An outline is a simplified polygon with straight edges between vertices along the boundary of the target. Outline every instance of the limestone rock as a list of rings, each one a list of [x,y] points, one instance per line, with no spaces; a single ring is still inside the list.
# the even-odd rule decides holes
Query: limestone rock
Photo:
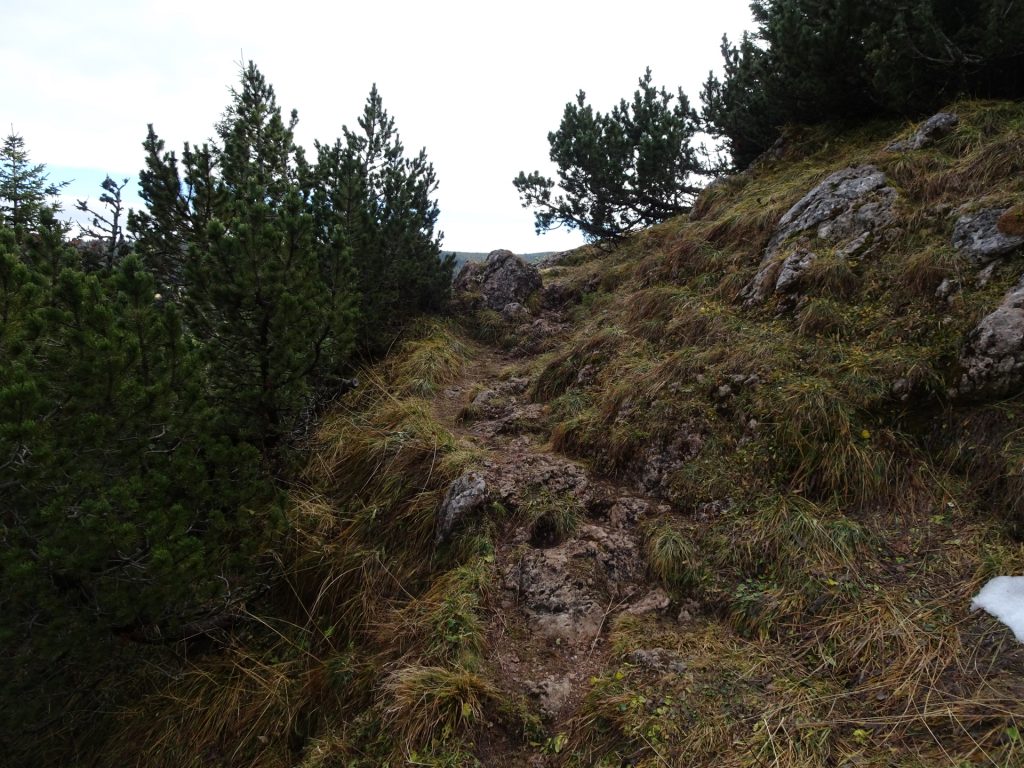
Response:
[[[977,265],[981,265],[1012,251],[1024,244],[1024,236],[1007,234],[998,228],[998,220],[1009,208],[990,208],[960,216],[955,224],[952,242],[953,247],[963,253]]]
[[[468,472],[455,480],[449,488],[437,516],[437,528],[435,536],[435,544],[440,544],[448,540],[455,529],[466,517],[482,508],[488,497],[488,489],[484,478],[476,472]]]
[[[842,169],[832,174],[804,196],[781,218],[767,250],[772,253],[776,252],[780,244],[795,233],[816,229],[819,237],[840,234],[851,224],[851,216],[870,201],[868,195],[891,189],[887,187],[885,174],[875,166],[866,165]],[[871,207],[866,213],[865,219],[869,221],[876,218],[877,207]],[[888,193],[883,193],[882,198],[890,197]]]
[[[977,326],[968,334],[960,359],[961,374],[958,390],[959,394],[969,396],[1004,396],[1019,390],[1024,382],[1024,278],[1022,278],[995,310],[981,320]]]
[[[637,540],[628,531],[608,531],[596,525],[584,525],[577,536],[556,546],[543,549],[531,549],[507,569],[505,577],[506,586],[518,593],[533,631],[547,640],[575,646],[590,643],[599,635],[607,617],[608,592],[615,594],[632,593],[643,579],[644,563]]]
[[[572,689],[572,684],[570,679],[566,677],[551,677],[530,686],[530,692],[538,698],[541,711],[548,717],[554,717],[560,712],[571,695]]]
[[[701,451],[704,441],[704,431],[699,424],[686,424],[671,438],[663,442],[651,442],[635,467],[633,474],[639,487],[645,492],[654,495],[665,495],[671,480],[671,476],[687,462],[695,458]]]
[[[626,613],[631,615],[640,616],[665,610],[670,605],[671,600],[667,593],[661,588],[656,588],[635,603],[631,605],[626,609]]]
[[[653,506],[650,502],[640,498],[630,497],[619,497],[612,502],[607,512],[608,523],[617,528],[636,527],[646,517],[650,515]],[[653,511],[660,512],[664,511],[667,507],[659,506]]]
[[[761,303],[776,292],[791,291],[798,283],[798,279],[813,263],[817,257],[810,242],[805,239],[788,255],[783,256],[788,242],[795,236],[801,234],[822,240],[845,258],[851,257],[866,246],[893,221],[892,207],[897,192],[888,184],[884,173],[871,164],[844,169],[832,174],[807,194],[782,216],[764,253],[757,273],[740,294],[746,305]]]
[[[534,266],[527,263],[508,250],[497,250],[490,252],[484,262],[468,263],[461,270],[455,280],[452,290],[457,294],[476,294],[485,307],[500,312],[508,305],[514,303],[523,304],[530,295],[543,287],[539,270]]]
[[[951,133],[959,123],[959,117],[953,113],[939,112],[918,126],[917,130],[909,138],[894,142],[886,148],[890,151],[904,151],[921,149],[930,145],[939,139]]]
[[[802,274],[807,271],[817,258],[816,254],[811,251],[798,249],[783,261],[774,287],[775,292],[788,292],[797,282]]]
[[[493,496],[509,508],[519,508],[539,492],[554,497],[569,495],[586,505],[592,496],[591,483],[583,466],[564,457],[554,454],[526,452],[515,457],[515,461],[497,463],[485,461],[490,490]]]

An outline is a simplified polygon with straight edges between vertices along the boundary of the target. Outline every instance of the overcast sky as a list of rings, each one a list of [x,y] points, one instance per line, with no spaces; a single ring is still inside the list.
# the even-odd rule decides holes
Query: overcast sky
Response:
[[[410,155],[424,146],[439,178],[440,223],[446,249],[472,251],[506,248],[520,252],[567,249],[583,242],[577,233],[534,234],[532,213],[522,208],[511,180],[521,170],[551,172],[546,134],[558,126],[564,106],[582,88],[593,106],[603,111],[634,92],[639,75],[650,65],[655,83],[672,89],[681,86],[695,104],[709,69],[720,69],[719,43],[724,32],[734,39],[752,25],[747,0],[606,3],[580,0],[515,0],[499,3],[434,0],[430,2],[234,2],[186,0],[0,0],[0,128],[23,135],[33,161],[47,163],[53,180],[75,179],[68,197],[97,196],[103,175],[134,177],[143,162],[141,144],[150,121],[172,150],[209,138],[238,78],[240,60],[253,59],[274,88],[283,111],[299,110],[298,142],[312,152],[312,140],[333,141],[344,123],[353,126],[374,81]]]

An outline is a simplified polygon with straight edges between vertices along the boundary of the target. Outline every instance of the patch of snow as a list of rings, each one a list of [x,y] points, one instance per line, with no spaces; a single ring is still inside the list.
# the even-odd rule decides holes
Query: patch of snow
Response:
[[[999,576],[990,580],[975,597],[970,605],[972,610],[983,609],[1009,627],[1018,641],[1024,643],[1024,576]]]

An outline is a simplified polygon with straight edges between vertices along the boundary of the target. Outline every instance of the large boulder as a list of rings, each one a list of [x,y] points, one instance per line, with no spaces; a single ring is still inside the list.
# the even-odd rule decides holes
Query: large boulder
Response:
[[[897,193],[888,183],[884,173],[871,164],[843,169],[832,174],[809,192],[782,216],[765,250],[757,273],[740,295],[748,305],[760,303],[775,293],[791,290],[797,285],[797,278],[813,264],[817,256],[810,238],[814,238],[844,257],[851,257],[866,246],[893,221],[892,206]],[[793,238],[802,235],[797,241],[797,249],[793,251]]]
[[[961,374],[957,390],[960,395],[972,397],[1000,397],[1014,393],[1024,385],[1024,278],[1022,278],[995,310],[983,318],[968,335],[960,357]]]
[[[975,264],[981,266],[1024,245],[1024,235],[1005,233],[999,226],[1000,221],[1010,208],[988,208],[973,213],[961,215],[955,223],[952,244],[955,249],[964,254]]]
[[[470,262],[465,265],[456,277],[453,287],[454,293],[472,296],[488,308],[499,312],[512,303],[524,304],[530,295],[542,287],[542,282],[539,270],[507,250],[495,250],[488,254],[485,262]]]
[[[911,136],[906,139],[894,142],[886,148],[890,151],[900,151],[917,150],[929,146],[939,139],[951,133],[959,123],[959,117],[953,113],[939,112],[931,117],[920,125]]]

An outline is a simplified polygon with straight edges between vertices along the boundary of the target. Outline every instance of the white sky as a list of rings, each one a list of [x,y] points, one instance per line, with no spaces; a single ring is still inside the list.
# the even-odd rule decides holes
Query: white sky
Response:
[[[54,181],[75,178],[69,195],[98,197],[102,176],[134,176],[143,163],[141,144],[150,121],[171,150],[207,139],[228,101],[228,88],[237,82],[239,60],[252,58],[275,89],[283,111],[299,110],[298,141],[311,153],[313,138],[332,142],[344,124],[354,126],[372,82],[376,82],[409,154],[425,146],[440,180],[438,195],[445,249],[481,252],[505,247],[517,252],[565,249],[583,242],[576,232],[534,236],[532,212],[522,208],[511,180],[520,170],[552,173],[546,135],[558,126],[564,106],[582,87],[594,107],[604,112],[621,98],[631,96],[646,65],[652,68],[655,83],[673,90],[681,85],[695,105],[709,69],[720,70],[719,44],[723,32],[734,40],[752,24],[746,0],[605,3],[591,0],[524,0],[496,3],[447,0],[374,2],[226,2],[219,0],[0,0],[0,128],[5,136],[11,127],[24,137],[33,161],[47,163]]]

